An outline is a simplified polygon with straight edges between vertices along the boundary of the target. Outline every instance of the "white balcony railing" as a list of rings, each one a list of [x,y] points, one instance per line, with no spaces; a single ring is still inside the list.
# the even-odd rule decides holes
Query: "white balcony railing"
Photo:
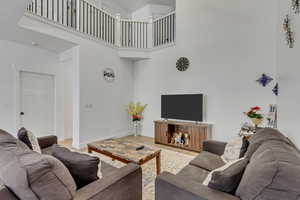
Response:
[[[92,5],[84,0],[34,0],[27,6],[27,12],[31,14],[56,23],[63,26],[88,35],[94,38],[98,39],[115,46],[123,48],[146,49],[157,47],[175,42],[175,27],[176,21],[175,16],[175,12],[155,20],[151,19],[148,21],[138,21],[121,19],[120,15],[114,16]]]

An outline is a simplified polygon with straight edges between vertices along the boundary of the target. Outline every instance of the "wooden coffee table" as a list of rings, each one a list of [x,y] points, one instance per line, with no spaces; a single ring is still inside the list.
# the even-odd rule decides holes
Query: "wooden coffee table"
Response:
[[[136,148],[141,146],[140,144],[134,143],[130,141],[126,141],[117,139],[109,139],[107,140],[106,140],[95,142],[88,144],[88,151],[89,153],[96,152],[107,156],[113,159],[127,164],[130,163],[134,163],[140,165],[142,165],[151,160],[155,158],[156,158],[156,169],[157,175],[159,175],[161,171],[161,160],[160,156],[161,154],[161,150],[153,149],[150,148],[145,146],[145,148],[137,151]]]

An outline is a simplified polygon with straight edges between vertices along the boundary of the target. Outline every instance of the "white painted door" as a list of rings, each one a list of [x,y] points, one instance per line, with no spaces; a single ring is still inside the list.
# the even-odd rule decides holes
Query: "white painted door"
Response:
[[[55,100],[55,87],[54,76],[50,75],[34,73],[26,72],[21,72],[20,77],[20,114],[20,118],[21,126],[31,131],[38,137],[50,135],[55,135]]]

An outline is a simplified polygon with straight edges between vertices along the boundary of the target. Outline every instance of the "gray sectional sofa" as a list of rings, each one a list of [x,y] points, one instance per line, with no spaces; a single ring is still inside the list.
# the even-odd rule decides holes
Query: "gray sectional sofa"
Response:
[[[204,151],[200,154],[176,175],[166,172],[157,177],[155,185],[156,189],[155,198],[157,200],[237,200],[300,200],[300,153],[296,146],[287,138],[276,130],[268,128],[261,130],[249,139],[250,144],[247,151],[246,156],[249,160],[241,181],[234,195],[221,192],[202,185],[202,183],[210,171],[225,165],[220,157],[224,151],[226,143],[214,141],[206,141],[204,144]]]
[[[46,155],[51,153],[51,146],[57,142],[57,138],[52,136],[39,139],[39,143],[42,148],[43,154],[36,153],[31,150],[23,143],[11,135],[4,131],[0,130],[0,200],[36,200],[40,199],[47,200],[131,200],[142,200],[142,172],[140,167],[134,164],[130,164],[122,168],[118,169],[101,161],[102,178],[76,191],[76,186],[67,168],[59,161],[52,156]]]

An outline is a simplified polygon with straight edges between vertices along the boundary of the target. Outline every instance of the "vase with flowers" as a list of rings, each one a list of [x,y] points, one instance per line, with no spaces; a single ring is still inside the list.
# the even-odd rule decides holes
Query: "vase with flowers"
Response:
[[[262,123],[264,118],[262,114],[260,113],[261,109],[259,106],[254,106],[256,107],[253,107],[247,112],[244,113],[250,118],[252,122],[255,126],[256,128]]]
[[[132,121],[135,131],[135,136],[139,135],[138,134],[138,130],[141,124],[143,117],[142,115],[144,111],[147,106],[147,104],[143,105],[140,102],[134,103],[133,102],[129,104],[127,109],[128,113],[131,117]]]

